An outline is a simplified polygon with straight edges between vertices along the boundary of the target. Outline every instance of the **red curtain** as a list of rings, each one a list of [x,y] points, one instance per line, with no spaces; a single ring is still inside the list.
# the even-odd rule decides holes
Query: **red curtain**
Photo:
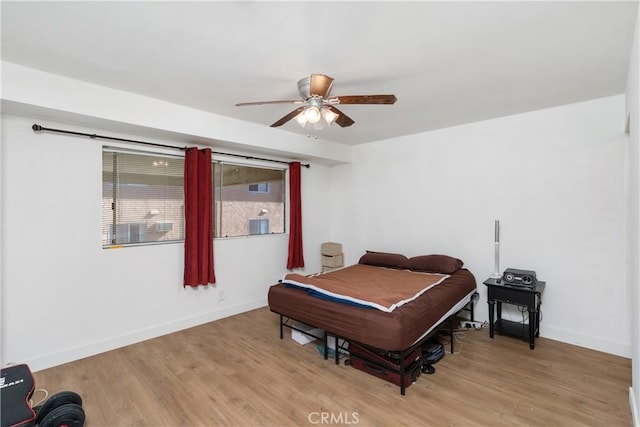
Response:
[[[215,282],[213,255],[212,186],[212,158],[210,149],[187,148],[185,153],[184,176],[185,208],[185,234],[184,287],[189,286],[207,285]]]
[[[290,218],[289,245],[287,267],[289,269],[304,267],[302,240],[301,184],[301,166],[300,162],[292,162],[289,166],[290,202]]]

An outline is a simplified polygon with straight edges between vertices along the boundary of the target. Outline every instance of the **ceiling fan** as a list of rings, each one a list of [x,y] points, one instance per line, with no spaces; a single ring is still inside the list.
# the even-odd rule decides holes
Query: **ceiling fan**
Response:
[[[276,104],[302,104],[300,106],[271,125],[271,127],[277,127],[282,125],[294,118],[303,127],[309,126],[318,127],[323,119],[329,125],[335,122],[342,127],[349,127],[355,122],[335,106],[341,104],[394,104],[397,99],[394,94],[384,95],[365,95],[329,96],[334,78],[321,74],[312,74],[308,77],[303,78],[298,81],[298,90],[302,99],[296,100],[284,100],[249,102],[237,103],[236,106]]]

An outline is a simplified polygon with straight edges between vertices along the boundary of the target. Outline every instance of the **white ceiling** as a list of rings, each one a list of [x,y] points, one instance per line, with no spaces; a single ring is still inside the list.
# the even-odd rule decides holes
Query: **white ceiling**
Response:
[[[297,80],[315,72],[335,77],[332,95],[395,94],[399,100],[395,105],[344,105],[339,108],[356,122],[349,128],[332,127],[318,132],[321,138],[345,144],[357,144],[585,100],[624,93],[638,1],[630,2],[363,2],[263,2],[1,2],[2,60],[267,126],[294,109],[294,105],[234,106],[237,102],[289,99],[298,99]],[[293,120],[280,129],[306,134]]]

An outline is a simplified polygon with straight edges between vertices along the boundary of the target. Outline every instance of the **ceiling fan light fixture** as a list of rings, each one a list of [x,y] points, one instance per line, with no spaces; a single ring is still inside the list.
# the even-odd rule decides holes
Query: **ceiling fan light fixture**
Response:
[[[303,128],[306,126],[307,122],[306,115],[305,116],[306,111],[303,110],[303,111],[298,114],[295,118],[295,119],[299,125]]]
[[[315,106],[309,106],[304,112],[305,117],[307,122],[314,124],[318,123],[322,117],[321,113],[319,108]]]
[[[325,121],[329,126],[335,122],[339,116],[340,115],[336,113],[330,109],[326,107],[323,107],[321,111],[322,116]]]

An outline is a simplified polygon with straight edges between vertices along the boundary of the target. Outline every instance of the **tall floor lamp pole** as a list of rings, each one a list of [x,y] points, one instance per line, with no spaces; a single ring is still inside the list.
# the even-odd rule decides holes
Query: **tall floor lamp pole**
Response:
[[[494,271],[490,277],[496,279],[502,277],[499,266],[499,248],[500,244],[499,239],[499,220],[496,218],[494,228],[495,226],[494,249]]]

